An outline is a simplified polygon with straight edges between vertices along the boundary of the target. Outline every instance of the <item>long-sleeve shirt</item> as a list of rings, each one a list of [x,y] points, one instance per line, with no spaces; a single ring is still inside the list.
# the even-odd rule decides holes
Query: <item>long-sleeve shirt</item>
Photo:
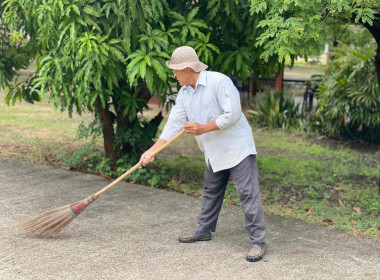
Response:
[[[210,162],[212,168],[214,172],[234,167],[250,154],[256,154],[256,150],[251,127],[241,110],[240,96],[238,91],[229,77],[221,73],[208,71],[201,71],[194,90],[191,86],[183,86],[180,90],[177,97],[176,102],[171,111],[166,125],[160,137],[158,138],[168,141],[180,131],[187,122],[196,122],[200,124],[206,124],[215,120],[219,130],[208,132],[195,137],[200,148],[205,154],[206,163]]]

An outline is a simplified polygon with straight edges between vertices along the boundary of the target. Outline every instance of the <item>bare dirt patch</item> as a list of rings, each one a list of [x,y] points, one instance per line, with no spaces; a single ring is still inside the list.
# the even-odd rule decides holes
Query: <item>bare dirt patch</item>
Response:
[[[33,130],[27,129],[21,129],[16,127],[10,126],[7,127],[7,131],[2,131],[3,135],[3,136],[18,135],[21,137],[30,138],[34,138],[49,139],[53,139],[57,142],[66,140],[65,139],[65,138],[58,135],[52,135],[51,131],[44,129]]]
[[[33,147],[33,145],[29,145],[13,144],[1,144],[0,142],[0,154],[10,155],[10,157],[14,158],[16,158],[11,155],[20,154],[26,154],[30,152],[30,151]]]

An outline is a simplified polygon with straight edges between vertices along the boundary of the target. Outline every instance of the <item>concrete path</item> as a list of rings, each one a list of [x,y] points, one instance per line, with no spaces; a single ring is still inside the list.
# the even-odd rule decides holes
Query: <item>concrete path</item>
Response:
[[[338,230],[267,214],[267,242],[269,249],[265,259],[256,263],[250,263],[245,260],[245,255],[250,243],[244,231],[244,215],[237,206],[223,206],[217,230],[210,242],[200,242],[193,244],[181,244],[176,240],[180,234],[196,228],[196,220],[201,204],[201,199],[144,186],[122,183],[102,196],[85,210],[65,231],[55,238],[41,239],[22,236],[15,231],[14,226],[21,219],[80,200],[109,184],[109,180],[95,176],[7,159],[0,158],[0,279],[170,279],[335,279],[380,279],[380,240],[354,236]]]

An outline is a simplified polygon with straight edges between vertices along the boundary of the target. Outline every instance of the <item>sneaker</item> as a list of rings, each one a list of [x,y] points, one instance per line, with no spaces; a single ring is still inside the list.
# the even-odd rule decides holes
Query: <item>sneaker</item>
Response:
[[[253,244],[253,245],[248,252],[246,259],[247,261],[251,262],[255,262],[261,260],[265,254],[267,249],[266,244],[264,243],[262,248],[259,246],[255,244]]]

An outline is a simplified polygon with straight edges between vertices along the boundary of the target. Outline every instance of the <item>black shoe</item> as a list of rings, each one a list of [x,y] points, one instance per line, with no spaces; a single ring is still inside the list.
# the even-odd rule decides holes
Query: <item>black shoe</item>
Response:
[[[263,244],[263,246],[261,249],[260,246],[254,244],[250,249],[247,255],[246,260],[250,262],[255,262],[261,260],[265,254],[267,249],[266,244]]]
[[[211,240],[211,233],[209,232],[199,235],[196,235],[195,233],[185,236],[179,237],[178,241],[181,243],[191,243],[199,241],[207,241]]]

